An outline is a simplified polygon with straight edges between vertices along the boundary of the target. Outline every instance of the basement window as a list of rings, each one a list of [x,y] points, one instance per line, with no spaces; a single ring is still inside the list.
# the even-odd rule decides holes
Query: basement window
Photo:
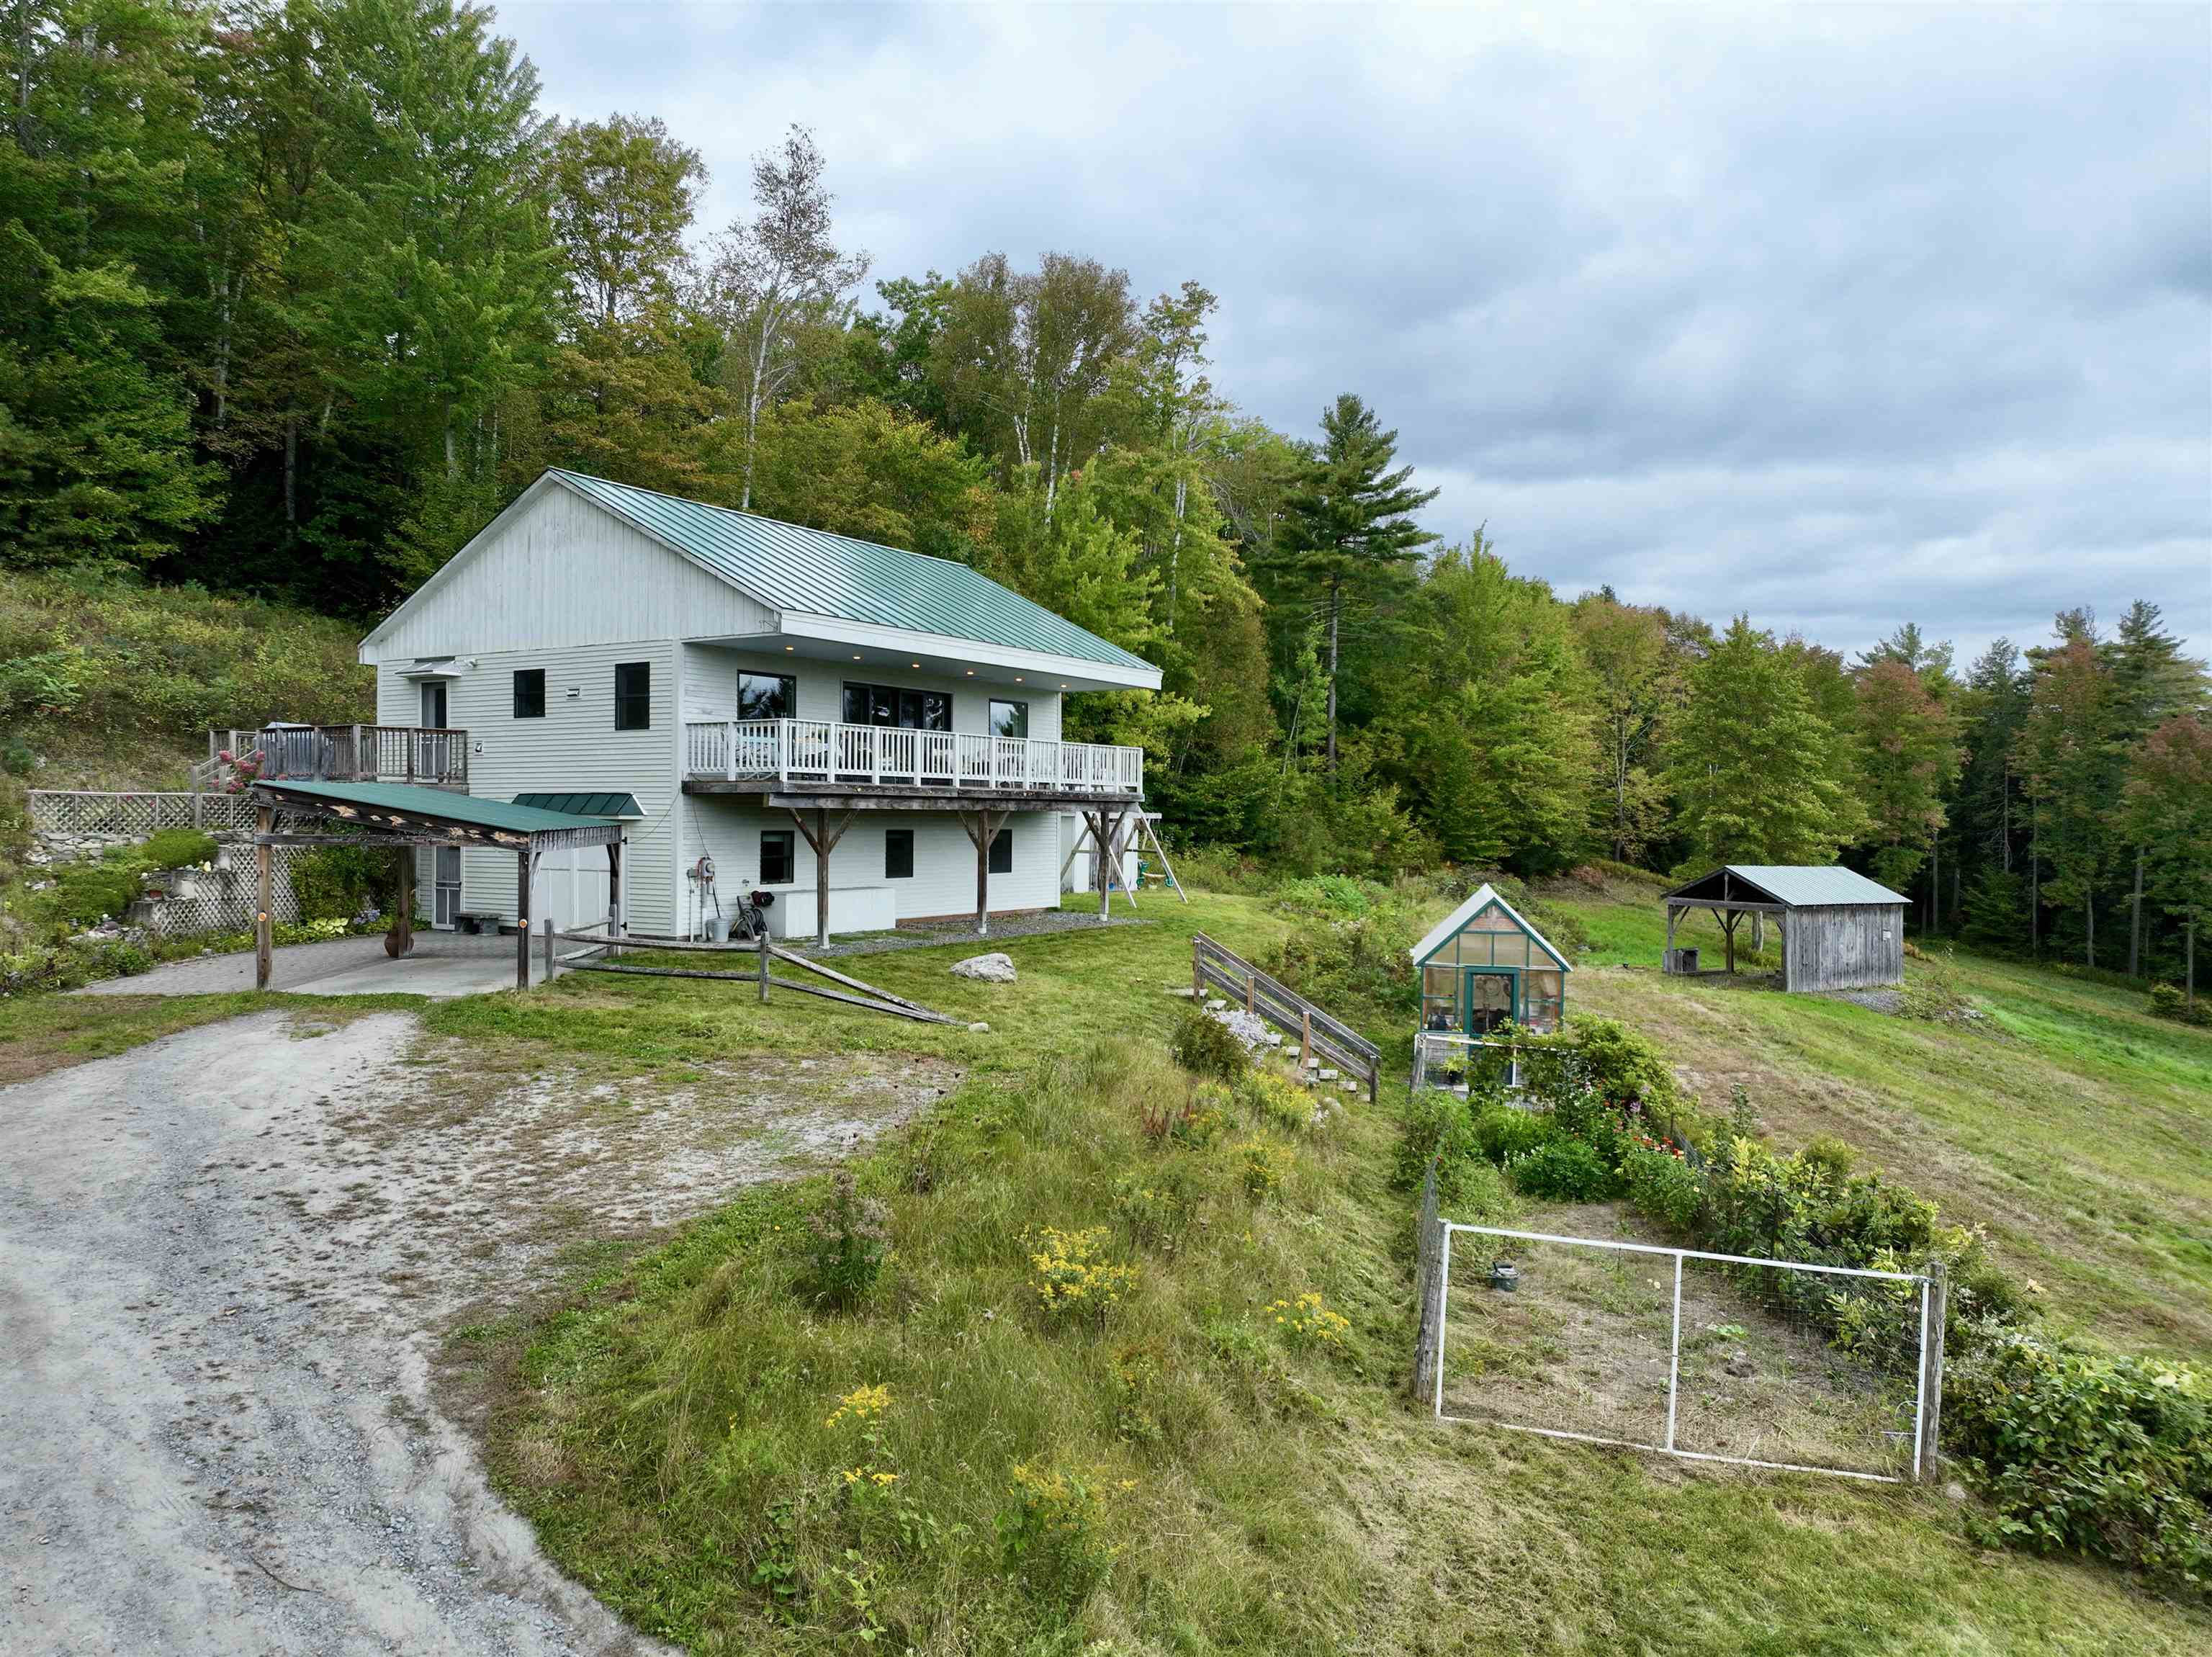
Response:
[[[994,838],[989,850],[988,871],[993,874],[1012,874],[1013,868],[1013,846],[1011,827],[1001,829]]]
[[[789,885],[795,881],[795,834],[793,831],[763,831],[760,845],[760,879],[763,886]]]
[[[914,873],[914,832],[910,829],[890,829],[886,831],[884,839],[884,878],[889,879],[911,879]]]

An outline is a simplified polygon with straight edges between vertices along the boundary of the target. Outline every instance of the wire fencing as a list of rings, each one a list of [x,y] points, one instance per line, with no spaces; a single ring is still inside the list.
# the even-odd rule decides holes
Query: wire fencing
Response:
[[[1438,1222],[1433,1287],[1422,1286],[1424,1314],[1434,1296],[1435,1358],[1425,1366],[1431,1405],[1438,1418],[1717,1461],[1895,1483],[1930,1474],[1941,1386],[1942,1276],[1735,1257],[1635,1242]]]

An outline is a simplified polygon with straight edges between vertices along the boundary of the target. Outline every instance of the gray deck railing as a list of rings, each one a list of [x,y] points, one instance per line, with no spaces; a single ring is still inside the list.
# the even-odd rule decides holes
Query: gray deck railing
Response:
[[[210,730],[210,762],[195,769],[195,782],[204,771],[214,777],[224,770],[218,757],[225,752],[240,758],[256,752],[262,755],[259,779],[402,783],[466,791],[468,737],[466,729],[367,724]]]
[[[1381,1064],[1380,1049],[1341,1021],[1200,932],[1194,935],[1193,992],[1201,1002],[1209,986],[1220,990],[1228,1000],[1287,1033],[1300,1037],[1303,1061],[1318,1055],[1364,1083],[1370,1105],[1377,1100]]]

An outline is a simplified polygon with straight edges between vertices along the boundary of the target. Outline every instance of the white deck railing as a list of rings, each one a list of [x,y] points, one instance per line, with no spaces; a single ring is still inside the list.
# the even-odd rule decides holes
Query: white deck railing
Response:
[[[696,778],[895,784],[956,790],[1032,789],[1142,795],[1144,753],[1140,747],[1027,740],[961,733],[790,719],[769,721],[687,721],[685,724],[686,775]]]

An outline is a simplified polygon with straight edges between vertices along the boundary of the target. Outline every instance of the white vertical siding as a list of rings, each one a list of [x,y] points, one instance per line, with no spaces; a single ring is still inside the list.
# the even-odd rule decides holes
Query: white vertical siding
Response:
[[[456,677],[448,681],[448,720],[468,731],[470,793],[505,801],[521,792],[619,789],[635,795],[645,819],[630,825],[623,871],[623,908],[635,930],[666,934],[675,927],[677,791],[673,753],[679,730],[675,646],[662,641],[555,650],[481,653],[454,663]],[[516,859],[508,853],[471,850],[463,853],[463,907],[474,911],[494,911],[511,919],[515,912]],[[614,665],[635,661],[651,664],[651,729],[618,732],[613,728]],[[388,665],[379,672],[379,718],[387,722],[415,724],[420,714],[416,684]],[[513,718],[513,673],[524,667],[545,670],[545,714],[541,719]],[[428,855],[417,863],[424,911],[428,911]]]
[[[859,811],[831,855],[832,888],[886,887],[893,892],[898,919],[974,913],[975,853],[957,816],[945,812]],[[793,831],[795,838],[795,880],[770,891],[812,892],[816,859],[787,812],[763,812],[722,796],[695,795],[681,798],[683,866],[703,854],[714,858],[722,907],[726,915],[739,896],[760,884],[760,836],[763,831]],[[1060,842],[1057,814],[1050,812],[1024,812],[1006,819],[1013,836],[1012,872],[990,876],[989,901],[993,912],[1054,908],[1059,903]],[[885,832],[898,827],[914,832],[914,875],[896,880],[885,876]]]
[[[719,634],[749,634],[773,630],[775,615],[689,560],[556,483],[544,486],[504,520],[487,529],[363,643],[364,661],[405,663],[421,656],[527,649],[557,649]]]

